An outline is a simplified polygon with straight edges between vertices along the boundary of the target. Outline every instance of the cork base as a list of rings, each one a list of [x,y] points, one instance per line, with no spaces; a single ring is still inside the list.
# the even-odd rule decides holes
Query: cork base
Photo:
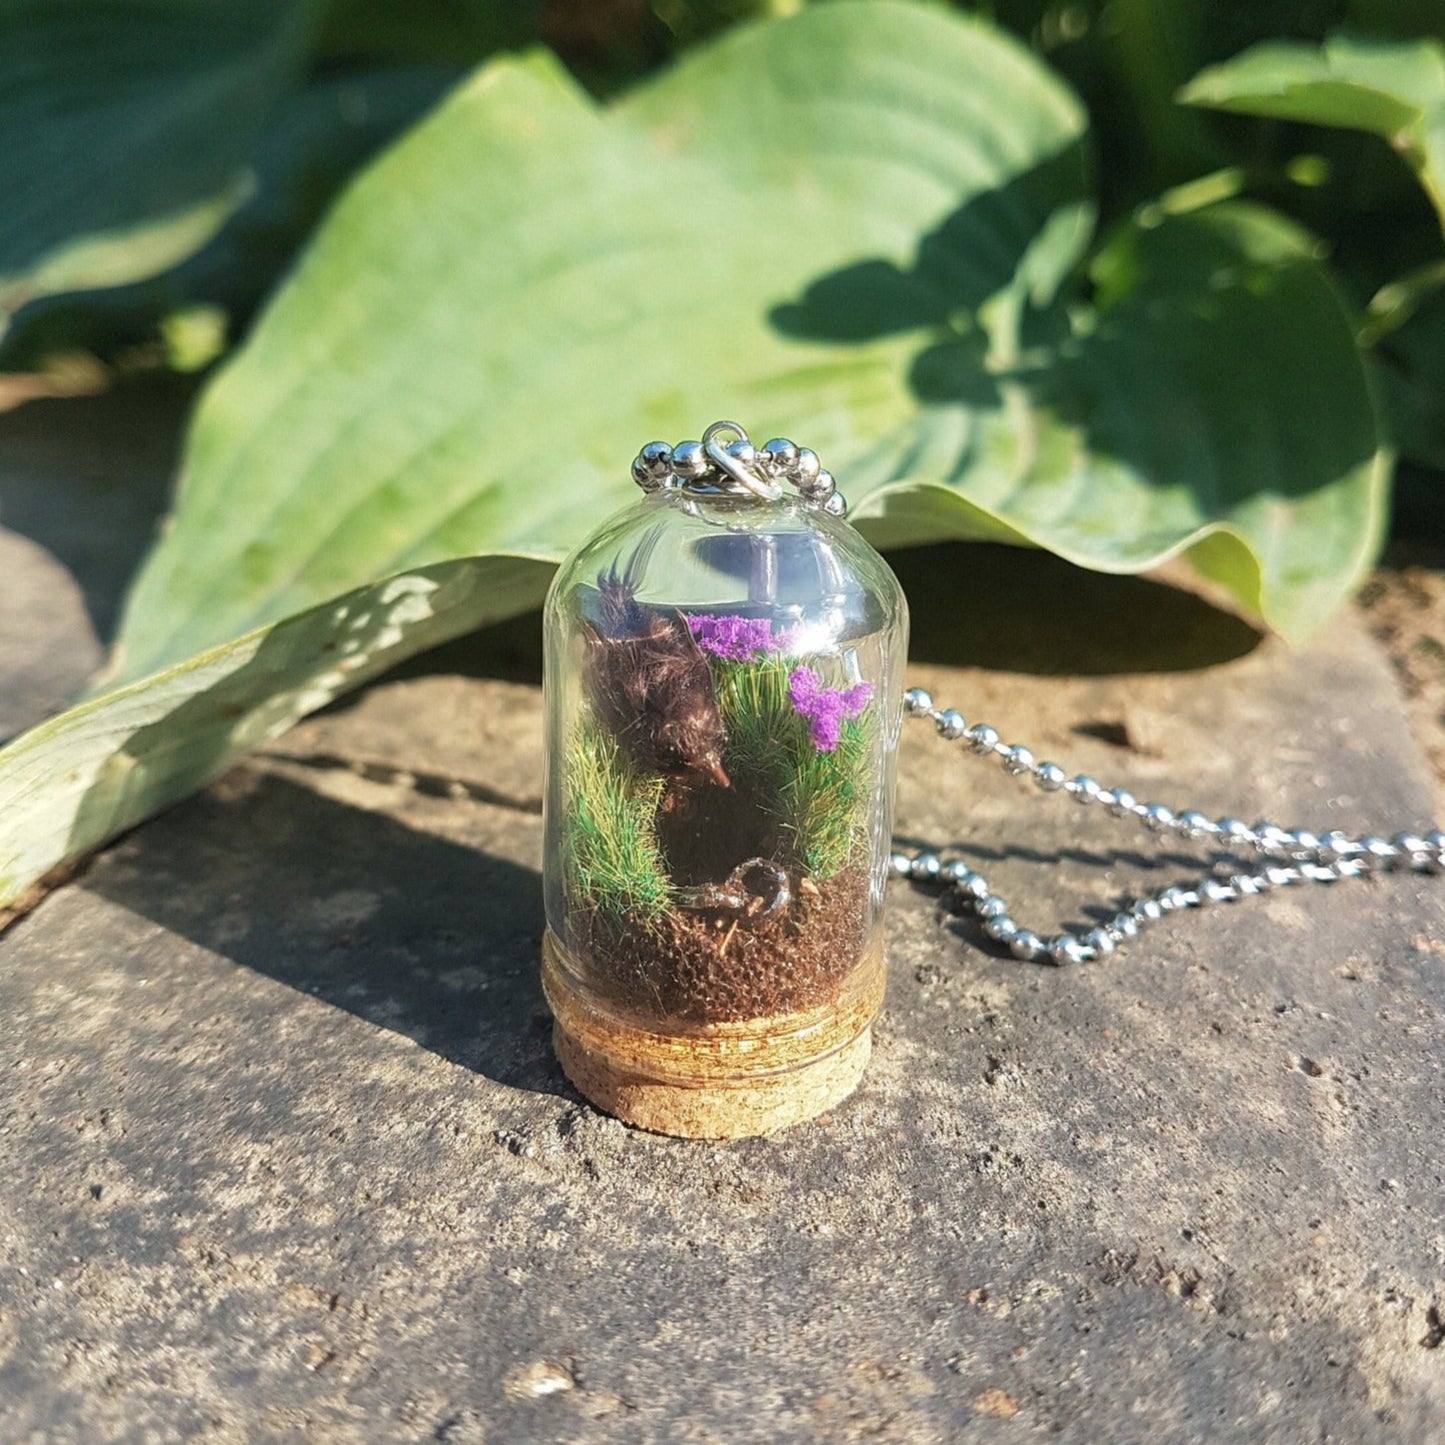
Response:
[[[658,1034],[613,1017],[590,1002],[570,981],[564,947],[549,930],[544,939],[542,980],[555,1020],[552,1042],[566,1077],[595,1105],[631,1125],[662,1134],[698,1138],[738,1138],[766,1134],[813,1118],[838,1104],[857,1088],[871,1053],[871,1021],[880,1005],[885,978],[880,941],[861,961],[845,993],[830,1008],[779,1018],[718,1023],[684,1034]]]
[[[788,1073],[744,1084],[681,1085],[642,1078],[617,1068],[607,1057],[590,1053],[557,1022],[552,1033],[555,1051],[564,1073],[577,1089],[596,1106],[635,1127],[662,1134],[692,1138],[738,1138],[764,1135],[813,1118],[846,1099],[859,1084],[871,1052],[871,1028],[830,1056]]]

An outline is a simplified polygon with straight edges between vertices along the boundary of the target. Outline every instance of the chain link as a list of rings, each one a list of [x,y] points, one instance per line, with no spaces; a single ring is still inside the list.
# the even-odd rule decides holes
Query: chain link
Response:
[[[1330,883],[1381,870],[1445,872],[1445,834],[1352,837],[1338,830],[1320,834],[1261,821],[1252,825],[1231,817],[1214,820],[1198,810],[1177,812],[1159,803],[1142,803],[1123,788],[1106,788],[1087,775],[1069,776],[1059,764],[1037,761],[1031,749],[1002,741],[998,732],[986,723],[969,724],[960,711],[936,708],[927,691],[914,688],[905,694],[905,715],[932,721],[939,734],[980,756],[995,758],[1010,775],[1029,779],[1043,792],[1065,793],[1079,803],[1098,805],[1118,817],[1134,819],[1156,835],[1215,844],[1223,861],[1250,862],[1236,871],[1206,875],[1189,884],[1166,887],[1136,898],[1105,924],[1080,935],[1066,931],[1046,937],[1018,926],[1004,901],[964,859],[943,860],[932,850],[892,853],[889,867],[895,876],[944,887],[954,911],[976,913],[987,936],[1007,946],[1016,958],[1062,965],[1092,961],[1113,953],[1145,927],[1176,911],[1238,900],[1302,883]],[[676,490],[695,495],[727,494],[773,502],[782,497],[784,482],[795,487],[804,505],[843,518],[848,507],[814,452],[778,437],[755,449],[742,426],[721,420],[708,428],[700,441],[648,443],[632,462],[632,477],[646,493]]]
[[[1027,779],[1044,792],[1066,794],[1082,805],[1098,805],[1117,817],[1134,819],[1154,834],[1191,841],[1207,840],[1237,860],[1252,856],[1255,867],[1156,890],[1131,901],[1108,922],[1084,934],[1065,932],[1046,937],[1019,926],[1004,901],[964,859],[943,860],[932,850],[892,853],[889,864],[893,875],[944,888],[954,912],[976,914],[987,936],[1008,947],[1016,959],[1066,965],[1107,957],[1149,925],[1176,911],[1235,901],[1303,883],[1330,883],[1379,871],[1445,872],[1445,833],[1353,837],[1336,830],[1322,835],[1303,829],[1287,829],[1265,821],[1250,825],[1229,816],[1214,821],[1198,810],[1177,812],[1158,803],[1142,803],[1123,788],[1106,788],[1087,775],[1070,776],[1055,762],[1039,762],[1028,748],[1003,742],[995,729],[983,723],[970,724],[958,710],[935,708],[931,694],[917,687],[904,694],[905,716],[932,721],[938,733],[977,755],[997,759],[1008,774]]]

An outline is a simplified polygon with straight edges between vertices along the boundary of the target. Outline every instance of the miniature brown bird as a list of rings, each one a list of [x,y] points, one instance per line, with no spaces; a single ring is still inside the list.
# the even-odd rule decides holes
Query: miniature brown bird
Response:
[[[636,596],[633,564],[620,576],[614,568],[599,575],[594,616],[582,620],[590,638],[585,677],[588,694],[599,717],[638,766],[683,781],[730,785],[720,757],[727,736],[709,666],[680,611],[639,602]]]

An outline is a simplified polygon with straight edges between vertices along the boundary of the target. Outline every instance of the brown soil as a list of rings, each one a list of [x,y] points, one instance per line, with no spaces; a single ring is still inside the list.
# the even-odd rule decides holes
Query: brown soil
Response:
[[[568,917],[570,944],[587,970],[589,983],[612,1004],[631,1015],[693,1023],[721,1022],[805,1011],[832,1000],[855,967],[867,941],[868,875],[856,865],[817,885],[815,893],[797,890],[784,918],[754,928],[730,914],[669,911],[653,929],[612,927],[584,912]]]
[[[1360,591],[1357,604],[1369,629],[1389,654],[1404,691],[1412,731],[1431,763],[1436,783],[1436,812],[1445,817],[1445,548],[1397,543]]]
[[[738,863],[750,857],[777,858],[781,850],[778,830],[746,778],[738,778],[728,788],[680,783],[671,786],[657,815],[657,835],[671,880],[684,887],[716,882],[727,877]]]

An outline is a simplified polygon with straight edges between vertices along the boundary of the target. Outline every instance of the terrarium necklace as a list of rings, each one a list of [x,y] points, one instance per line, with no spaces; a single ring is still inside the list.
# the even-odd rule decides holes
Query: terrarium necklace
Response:
[[[820,1113],[852,1092],[864,1069],[885,980],[881,909],[890,875],[936,885],[1018,959],[1064,965],[1102,959],[1165,914],[1309,882],[1331,882],[1383,869],[1440,871],[1445,865],[1445,835],[1349,838],[1175,811],[1065,771],[921,691],[900,689],[909,628],[903,592],[885,562],[846,521],[846,505],[815,453],[780,438],[756,449],[736,423],[716,422],[698,442],[643,447],[631,470],[646,497],[595,532],[560,568],[548,596],[544,631],[547,744],[544,989],[555,1018],[554,1043],[565,1073],[590,1100],[628,1122],[664,1133],[719,1138],[765,1133]],[[983,878],[962,860],[889,851],[895,762],[902,717],[930,720],[940,734],[1024,780],[1181,839],[1207,840],[1239,867],[1146,895],[1091,932],[1044,937],[1020,925]]]

